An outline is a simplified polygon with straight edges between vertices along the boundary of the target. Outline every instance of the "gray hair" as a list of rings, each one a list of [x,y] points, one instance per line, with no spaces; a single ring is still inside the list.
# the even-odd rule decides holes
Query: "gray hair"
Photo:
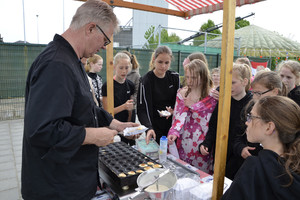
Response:
[[[81,5],[77,10],[71,21],[70,28],[75,30],[80,28],[85,25],[91,22],[95,22],[96,23],[100,26],[110,25],[113,26],[115,32],[119,31],[118,30],[118,25],[119,23],[117,18],[113,11],[112,7],[107,4],[107,3],[100,0],[88,0],[88,1]]]

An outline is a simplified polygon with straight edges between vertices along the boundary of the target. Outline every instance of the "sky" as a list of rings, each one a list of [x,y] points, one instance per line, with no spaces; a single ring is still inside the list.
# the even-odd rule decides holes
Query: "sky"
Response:
[[[62,34],[67,29],[76,10],[83,2],[72,0],[0,0],[0,32],[1,36],[5,42],[13,42],[25,40],[30,43],[48,44],[53,38],[54,34]],[[242,6],[236,8],[236,17],[243,17],[253,12],[254,16],[246,18],[250,23],[275,32],[290,39],[300,42],[299,26],[298,21],[300,17],[300,0],[267,0],[255,4]],[[213,20],[216,24],[222,24],[223,11],[218,11],[213,13],[200,15],[195,16],[188,20],[173,16],[169,16],[168,21],[168,27],[173,28],[189,30],[189,31],[176,31],[169,28],[169,33],[175,33],[183,39],[195,33],[191,31],[196,31],[209,19]],[[122,8],[113,8],[120,22],[120,25],[124,25],[132,18],[132,9]],[[23,4],[24,2],[25,30],[25,38],[24,35]],[[170,5],[169,9],[177,9]]]

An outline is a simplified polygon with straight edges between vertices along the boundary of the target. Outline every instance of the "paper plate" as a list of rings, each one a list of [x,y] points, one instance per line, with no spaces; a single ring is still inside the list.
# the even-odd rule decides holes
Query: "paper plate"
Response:
[[[124,136],[130,136],[138,134],[145,132],[148,128],[142,125],[141,125],[137,127],[129,127],[125,128],[123,132]]]

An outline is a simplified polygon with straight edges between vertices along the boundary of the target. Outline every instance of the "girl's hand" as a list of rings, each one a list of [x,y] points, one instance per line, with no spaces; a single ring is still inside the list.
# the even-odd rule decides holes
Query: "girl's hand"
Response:
[[[146,134],[146,144],[149,144],[151,138],[155,138],[153,139],[156,140],[156,135],[153,129],[150,129]]]
[[[174,142],[177,138],[177,136],[173,135],[168,135],[167,139],[168,137],[168,144],[170,145],[174,143]]]
[[[255,150],[255,147],[251,147],[247,146],[248,147],[244,147],[241,153],[241,156],[245,159],[250,156],[252,156],[250,152],[248,151],[251,150]]]
[[[186,96],[188,97],[184,97],[184,103],[186,107],[190,107],[196,102],[192,101],[191,97],[190,99],[190,95]]]
[[[201,145],[200,148],[200,153],[205,156],[209,154],[208,148],[203,145]]]
[[[129,100],[127,100],[126,103],[123,104],[125,109],[123,110],[128,110],[129,111],[133,110],[134,105],[133,104],[133,100],[131,99]]]
[[[170,106],[166,106],[166,110],[172,114],[168,116],[165,118],[167,119],[171,116],[173,115],[174,111]]]
[[[212,89],[210,92],[210,94],[214,99],[219,100],[219,91],[215,90],[217,89]]]

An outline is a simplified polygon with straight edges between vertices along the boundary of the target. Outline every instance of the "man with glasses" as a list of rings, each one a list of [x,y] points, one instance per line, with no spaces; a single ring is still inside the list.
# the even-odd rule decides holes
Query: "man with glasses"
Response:
[[[24,128],[22,165],[22,196],[24,200],[47,199],[80,200],[92,198],[96,191],[98,179],[98,146],[104,146],[112,142],[115,135],[126,127],[137,126],[133,123],[122,123],[114,119],[105,111],[95,105],[92,96],[92,91],[89,85],[86,73],[82,67],[80,59],[84,57],[88,58],[110,43],[109,39],[118,26],[118,21],[110,6],[99,0],[90,0],[80,6],[73,18],[70,27],[61,35],[55,35],[54,39],[36,59],[31,66],[26,83]]]

